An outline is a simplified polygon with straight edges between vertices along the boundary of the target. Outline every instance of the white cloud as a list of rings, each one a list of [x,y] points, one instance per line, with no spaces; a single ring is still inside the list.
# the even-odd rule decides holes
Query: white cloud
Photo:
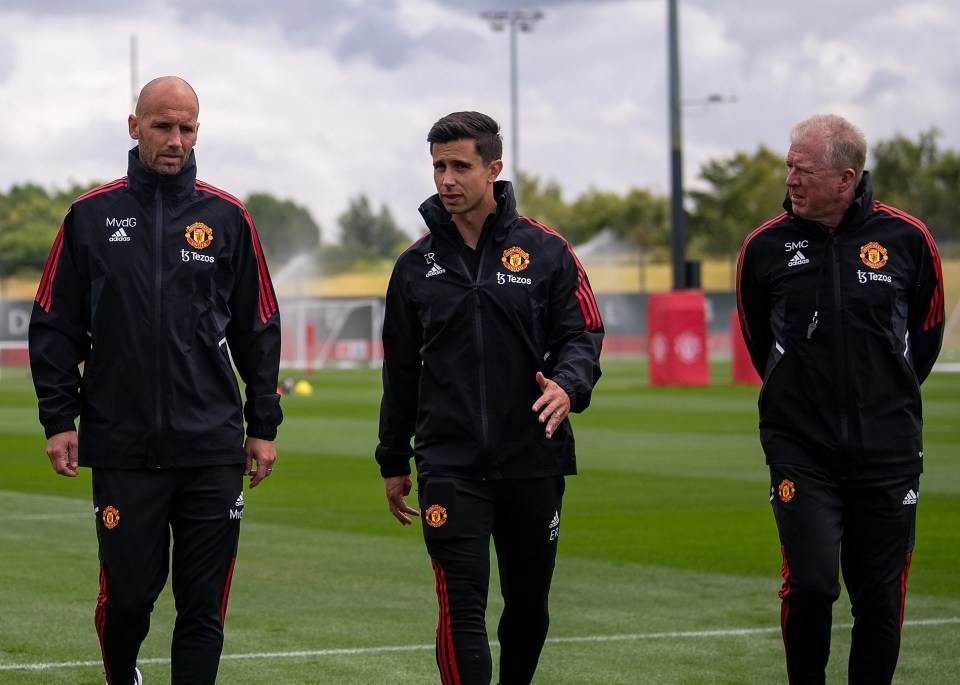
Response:
[[[512,176],[508,34],[493,32],[478,13],[498,6],[482,0],[380,0],[376,2],[283,0],[265,5],[257,0],[160,0],[135,10],[118,0],[93,0],[83,3],[7,0],[0,12],[0,101],[4,106],[5,135],[0,141],[0,190],[25,181],[63,188],[73,181],[108,180],[124,173],[124,152],[130,147],[125,120],[131,104],[129,36],[138,36],[139,82],[171,72],[189,79],[201,98],[201,130],[197,151],[201,177],[237,195],[263,190],[308,206],[329,237],[336,233],[336,219],[350,199],[364,193],[376,207],[387,202],[398,222],[413,235],[421,230],[416,208],[433,191],[425,135],[436,118],[455,110],[479,108],[500,120],[506,140],[506,177]],[[785,152],[788,129],[796,121],[815,112],[834,111],[854,119],[873,142],[900,133],[911,137],[936,125],[944,147],[960,148],[960,65],[952,55],[960,20],[960,8],[951,0],[812,0],[792,8],[765,0],[686,0],[681,3],[681,84],[685,100],[720,94],[737,100],[683,108],[684,164],[688,186],[696,183],[698,167],[709,159],[765,146]],[[518,36],[521,168],[544,180],[557,180],[569,200],[591,187],[622,192],[637,186],[669,192],[665,0],[585,0],[501,3],[546,11],[532,32]]]

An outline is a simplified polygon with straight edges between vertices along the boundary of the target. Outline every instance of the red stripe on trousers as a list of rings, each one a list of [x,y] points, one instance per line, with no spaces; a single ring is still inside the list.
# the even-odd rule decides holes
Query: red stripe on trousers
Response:
[[[439,606],[439,616],[436,640],[436,656],[442,684],[447,685],[461,685],[453,643],[449,601],[444,570],[436,560],[432,560],[436,581],[436,590]]]
[[[236,559],[234,556],[231,560],[224,589],[221,611],[221,627],[225,626],[225,618],[227,610],[228,601]]]

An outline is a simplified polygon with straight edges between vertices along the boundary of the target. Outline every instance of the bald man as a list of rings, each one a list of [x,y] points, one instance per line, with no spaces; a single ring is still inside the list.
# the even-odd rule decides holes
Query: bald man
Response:
[[[282,416],[276,391],[280,356],[280,321],[276,298],[254,225],[240,200],[196,178],[195,146],[199,127],[199,98],[187,81],[168,75],[145,85],[127,127],[137,145],[129,152],[127,176],[86,193],[71,205],[55,241],[36,296],[29,332],[31,365],[51,468],[61,476],[76,477],[79,467],[90,467],[100,562],[99,596],[95,616],[107,685],[142,685],[144,678],[137,666],[138,649],[149,631],[150,613],[171,568],[177,616],[171,646],[171,684],[208,685],[215,683],[223,641],[223,628],[244,505],[244,474],[252,489],[271,475],[276,457],[274,441]],[[245,402],[241,400],[237,372],[245,385]]]

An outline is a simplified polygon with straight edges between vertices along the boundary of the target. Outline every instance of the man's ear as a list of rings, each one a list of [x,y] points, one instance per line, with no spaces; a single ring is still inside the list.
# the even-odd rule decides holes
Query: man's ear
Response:
[[[842,192],[849,190],[855,184],[856,176],[854,169],[847,167],[841,174],[840,188]]]
[[[129,134],[132,139],[137,140],[138,138],[138,121],[135,115],[131,114],[128,118],[128,130]]]
[[[499,176],[503,169],[503,164],[502,160],[496,160],[490,163],[488,177],[490,182],[495,181]]]

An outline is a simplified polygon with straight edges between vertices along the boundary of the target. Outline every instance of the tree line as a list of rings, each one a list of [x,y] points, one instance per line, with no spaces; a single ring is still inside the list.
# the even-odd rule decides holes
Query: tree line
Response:
[[[755,153],[736,152],[732,157],[708,161],[699,169],[700,187],[686,192],[685,205],[689,259],[702,259],[736,255],[746,233],[783,210],[785,170],[783,155],[761,145]],[[364,194],[351,199],[345,212],[339,216],[340,242],[324,241],[322,228],[303,205],[258,191],[243,199],[258,229],[268,261],[274,269],[303,253],[315,253],[324,273],[336,273],[356,267],[358,263],[391,260],[412,240],[397,224],[386,204],[376,209]],[[665,256],[670,246],[670,197],[637,187],[623,194],[592,189],[567,202],[558,183],[521,173],[522,212],[559,231],[574,245],[581,244],[605,229],[613,231],[625,244]],[[873,146],[869,168],[877,198],[924,220],[941,246],[960,244],[960,153],[937,147],[938,130],[932,129],[912,140],[900,134]],[[37,277],[42,270],[62,218],[74,199],[99,183],[77,184],[65,190],[49,191],[34,183],[14,186],[0,196],[0,277]]]

